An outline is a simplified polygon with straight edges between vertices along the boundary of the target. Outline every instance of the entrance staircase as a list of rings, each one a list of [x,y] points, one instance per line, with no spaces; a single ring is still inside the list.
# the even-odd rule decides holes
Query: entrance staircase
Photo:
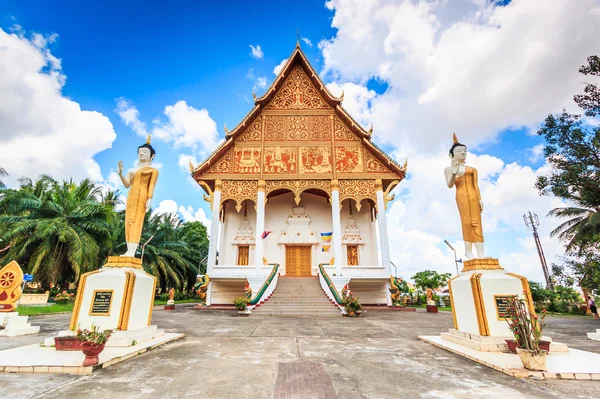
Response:
[[[337,306],[330,301],[322,290],[318,277],[286,277],[284,276],[279,278],[276,289],[268,300],[252,311],[252,314],[261,315],[307,317],[316,316],[340,316],[341,313]]]

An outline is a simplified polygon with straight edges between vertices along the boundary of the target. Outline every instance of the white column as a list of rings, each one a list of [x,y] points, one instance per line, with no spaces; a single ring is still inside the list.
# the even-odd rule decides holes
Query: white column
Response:
[[[336,179],[331,181],[332,194],[331,199],[332,214],[333,252],[335,260],[334,263],[336,267],[336,275],[340,276],[342,272],[342,267],[346,262],[343,253],[341,240],[342,238],[340,216],[340,210],[339,191],[338,180]]]
[[[256,275],[260,275],[263,262],[264,250],[264,243],[262,237],[265,227],[265,180],[259,180],[258,184],[258,188],[256,208],[256,218],[255,241],[255,268]]]
[[[376,180],[377,193],[376,191],[377,201],[377,216],[378,220],[379,236],[381,252],[382,262],[385,269],[386,275],[392,274],[391,273],[390,254],[386,218],[384,197],[383,196],[382,183],[381,179]]]
[[[221,180],[215,180],[215,188],[213,193],[212,206],[212,214],[210,232],[209,250],[207,264],[207,274],[211,274],[215,265],[219,238],[220,211],[221,193],[222,184]]]

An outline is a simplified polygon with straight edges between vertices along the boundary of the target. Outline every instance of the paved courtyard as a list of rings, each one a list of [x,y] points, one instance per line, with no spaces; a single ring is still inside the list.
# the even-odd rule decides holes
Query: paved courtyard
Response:
[[[183,306],[172,312],[155,309],[153,323],[169,331],[175,330],[186,333],[186,338],[87,376],[47,374],[16,374],[0,373],[0,397],[4,399],[37,398],[197,398],[444,398],[586,398],[599,397],[600,381],[519,380],[462,358],[417,339],[417,335],[433,335],[452,327],[451,313],[443,312],[436,315],[422,312],[368,312],[358,319],[335,317],[309,318],[259,317],[240,318],[233,312],[198,311]],[[547,317],[547,334],[571,347],[600,353],[600,343],[586,339],[585,333],[600,327],[600,323],[584,317]],[[33,323],[42,327],[40,335],[18,338],[0,338],[0,350],[37,342],[68,325],[70,314],[30,318]]]

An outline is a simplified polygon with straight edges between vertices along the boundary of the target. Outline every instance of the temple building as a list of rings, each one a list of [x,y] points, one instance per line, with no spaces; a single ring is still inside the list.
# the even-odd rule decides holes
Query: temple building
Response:
[[[243,295],[247,285],[252,289],[253,304],[260,305],[286,281],[301,277],[322,289],[333,300],[346,283],[363,304],[389,304],[389,280],[396,272],[391,264],[385,215],[386,204],[394,197],[389,193],[405,176],[406,164],[402,167],[371,142],[372,128],[366,131],[342,107],[343,92],[339,99],[330,93],[298,45],[263,97],[254,97],[254,107],[235,128],[226,132],[226,140],[199,166],[190,165],[192,176],[206,192],[205,198],[211,205],[212,213],[207,273],[210,278],[207,305],[231,304],[234,298]]]

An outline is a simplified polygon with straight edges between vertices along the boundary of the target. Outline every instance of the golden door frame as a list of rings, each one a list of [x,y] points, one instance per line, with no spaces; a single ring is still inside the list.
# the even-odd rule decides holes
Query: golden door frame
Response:
[[[312,277],[312,259],[313,245],[285,245],[285,277]],[[292,258],[294,263],[293,268],[290,268]]]

